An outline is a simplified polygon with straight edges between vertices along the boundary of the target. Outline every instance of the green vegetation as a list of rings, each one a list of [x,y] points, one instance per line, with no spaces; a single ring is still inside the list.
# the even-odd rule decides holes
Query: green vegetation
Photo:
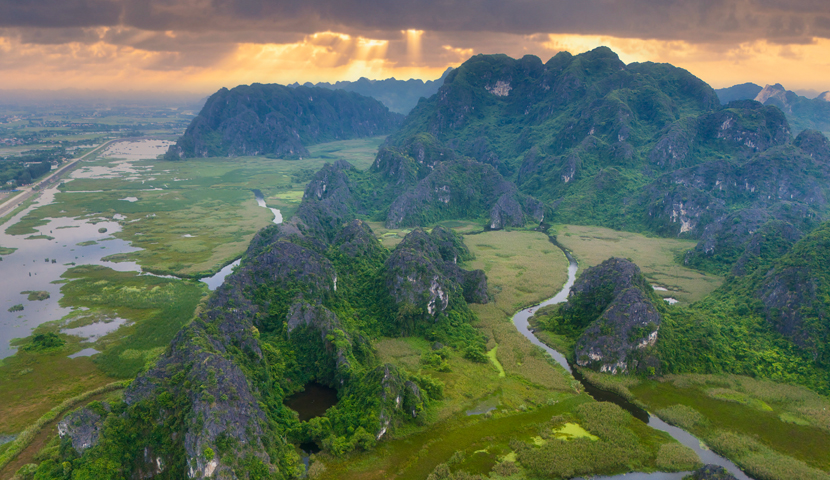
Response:
[[[97,340],[93,345],[105,350],[94,359],[105,374],[118,378],[132,378],[144,369],[147,364],[151,365],[177,332],[190,320],[197,305],[206,293],[206,287],[203,283],[139,275],[134,272],[118,272],[105,267],[91,266],[78,266],[68,270],[62,277],[72,280],[61,287],[62,296],[60,306],[90,309],[82,313],[87,319],[94,315],[109,315],[129,319],[131,323]],[[59,325],[47,324],[39,329],[57,329]]]
[[[16,312],[24,310],[24,306],[21,304],[17,304],[10,307],[9,306],[8,311],[14,313],[12,312]]]
[[[168,160],[199,157],[234,157],[239,155],[266,154],[281,158],[302,158],[310,154],[306,147],[314,144],[389,134],[399,125],[403,116],[392,113],[377,100],[341,90],[303,87],[292,88],[275,84],[241,85],[230,90],[223,88],[209,98],[199,115],[193,120],[185,133],[164,157]],[[240,117],[245,117],[248,125],[244,132],[239,130]],[[256,115],[245,115],[255,111]]]
[[[12,248],[0,247],[0,255],[9,255],[13,253],[18,249],[16,248]]]
[[[52,161],[60,162],[60,152],[41,152],[39,153],[27,155],[5,160],[0,162],[0,184],[5,188],[31,184],[36,179],[44,175],[50,171],[52,167]]]
[[[33,335],[30,341],[22,346],[23,350],[31,352],[45,352],[59,350],[66,344],[66,341],[56,334],[52,332],[47,332]]]
[[[665,290],[655,290],[656,294],[662,297],[672,297],[683,303],[688,304],[701,300],[717,288],[723,283],[723,278],[716,275],[708,274],[679,265],[678,259],[688,250],[694,247],[695,242],[683,239],[648,237],[640,234],[618,231],[600,227],[569,225],[556,225],[553,233],[560,244],[573,254],[578,263],[581,271],[599,264],[612,256],[629,259],[640,267],[643,274],[650,283]]]
[[[687,430],[706,442],[708,446],[731,459],[755,478],[768,480],[794,478],[827,478],[826,472],[830,467],[830,459],[824,454],[830,447],[830,401],[804,388],[737,376],[693,375],[675,375],[656,381],[644,381],[630,388],[631,392],[664,420]],[[795,423],[788,419],[799,419]]]
[[[193,159],[186,162],[131,161],[137,168],[130,178],[77,179],[65,184],[53,203],[36,209],[6,230],[8,234],[20,235],[37,233],[35,228],[45,224],[47,218],[70,217],[110,220],[117,214],[123,214],[122,231],[112,234],[143,250],[119,256],[117,260],[134,260],[145,269],[156,273],[198,277],[212,274],[241,255],[256,231],[272,223],[273,216],[269,210],[258,207],[250,190],[258,189],[263,192],[270,207],[281,209],[284,219],[289,219],[297,209],[307,178],[297,183],[291,177],[308,169],[315,171],[332,158],[344,158],[361,168],[369,167],[382,136],[365,139],[344,141],[314,146],[310,151],[312,156],[297,161],[276,160],[263,157],[240,157],[229,163],[226,159]],[[117,160],[110,158],[100,158],[83,164],[91,168],[114,164]],[[135,195],[140,201],[130,203],[119,199]]]
[[[28,295],[27,299],[30,301],[42,301],[50,298],[50,293],[47,291],[24,291],[20,294]]]
[[[125,388],[129,382],[115,382],[65,400],[59,405],[51,409],[34,423],[19,434],[0,455],[0,472],[35,439],[35,437],[45,426],[54,421],[60,416],[79,404],[92,397],[100,394]]]
[[[203,283],[138,275],[134,272],[117,272],[105,267],[80,266],[69,269],[63,277],[69,281],[62,286],[61,307],[75,307],[74,311],[61,320],[40,325],[30,338],[14,341],[20,347],[17,355],[4,359],[0,369],[0,380],[4,386],[0,391],[0,432],[16,432],[57,404],[84,391],[96,388],[117,378],[132,378],[155,361],[182,327],[192,318],[194,310],[207,291]],[[117,318],[127,319],[129,323],[90,342],[86,339],[64,335],[60,330],[99,323],[107,323]],[[68,358],[67,355],[92,346],[102,352],[94,357]]]

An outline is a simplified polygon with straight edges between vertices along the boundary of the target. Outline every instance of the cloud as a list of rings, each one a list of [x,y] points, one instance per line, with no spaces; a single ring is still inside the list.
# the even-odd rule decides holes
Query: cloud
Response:
[[[776,42],[805,43],[816,37],[827,37],[830,3],[822,0],[581,0],[462,0],[449,2],[445,0],[397,1],[378,2],[370,0],[160,0],[0,0],[0,27],[69,27],[122,26],[154,31],[183,30],[192,32],[211,31],[275,31],[308,34],[323,31],[337,31],[352,35],[370,32],[388,33],[411,29],[439,32],[486,32],[525,35],[544,33],[607,35],[623,38],[635,38],[736,43],[764,39]]]
[[[248,82],[330,81],[368,76],[435,78],[448,66],[456,66],[475,53],[505,53],[514,57],[530,54],[546,59],[563,49],[576,53],[601,45],[610,45],[626,61],[664,61],[681,65],[716,85],[743,74],[741,81],[759,81],[773,74],[790,79],[793,87],[823,89],[830,35],[830,2],[823,0],[435,0],[382,2],[357,0],[0,0],[0,82],[13,85],[28,82],[72,85],[89,81],[102,85],[177,85],[208,89]]]

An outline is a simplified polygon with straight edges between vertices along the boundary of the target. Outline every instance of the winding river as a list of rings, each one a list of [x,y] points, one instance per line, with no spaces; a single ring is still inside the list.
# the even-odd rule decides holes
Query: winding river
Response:
[[[732,462],[705,447],[697,438],[682,429],[669,425],[621,396],[614,393],[598,389],[585,381],[578,371],[572,369],[565,356],[545,344],[537,338],[529,326],[529,320],[537,309],[546,306],[565,302],[575,282],[578,265],[576,261],[570,253],[557,243],[552,242],[563,251],[569,262],[568,269],[568,279],[562,289],[553,297],[539,304],[517,312],[512,319],[515,326],[519,332],[534,344],[542,348],[567,371],[573,375],[575,379],[581,382],[586,392],[598,401],[608,401],[616,404],[628,411],[635,417],[654,428],[666,432],[679,442],[695,451],[704,464],[712,464],[722,466],[739,480],[752,480]],[[596,480],[624,479],[629,480],[680,480],[689,472],[671,473],[657,472],[649,474],[638,472],[623,475],[591,477]]]

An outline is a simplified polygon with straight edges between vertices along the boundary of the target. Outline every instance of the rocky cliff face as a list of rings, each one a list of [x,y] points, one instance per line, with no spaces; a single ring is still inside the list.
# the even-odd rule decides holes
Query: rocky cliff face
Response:
[[[793,130],[782,107],[741,98],[722,106],[711,88],[684,70],[659,64],[625,64],[606,47],[575,56],[561,53],[546,63],[530,55],[517,60],[498,55],[476,55],[449,75],[437,94],[415,108],[398,132],[390,136],[372,168],[395,195],[387,195],[387,226],[426,225],[445,218],[487,218],[492,229],[516,226],[525,221],[592,223],[622,229],[648,229],[660,234],[701,239],[701,244],[689,258],[690,264],[726,272],[742,253],[733,251],[733,242],[744,248],[764,222],[774,220],[789,223],[795,231],[807,232],[826,217],[829,180],[827,166],[830,150],[822,133],[806,131],[793,141]],[[766,218],[732,242],[730,222],[746,217]]]
[[[540,222],[544,216],[544,206],[538,201],[529,196],[521,194],[513,184],[506,181],[492,166],[466,159],[461,159],[439,164],[412,189],[400,196],[390,205],[386,221],[387,228],[396,228],[408,226],[427,225],[446,218],[467,218],[474,217],[481,212],[489,212],[491,229],[501,229],[508,226],[523,226],[529,221]]]
[[[469,256],[469,251],[457,247],[458,241],[453,238],[453,232],[437,226],[430,235],[418,228],[405,237],[385,263],[385,285],[401,312],[405,312],[398,320],[403,331],[410,331],[414,327],[409,322],[424,321],[432,321],[449,311],[454,303],[466,302],[477,303],[488,303],[486,278],[481,270],[467,271],[460,268],[457,263],[458,259]]]
[[[169,150],[165,157],[170,160],[192,157],[257,155],[271,154],[287,158],[308,156],[306,146],[322,142],[387,134],[396,129],[402,120],[402,115],[391,112],[378,101],[353,93],[306,87],[291,88],[273,84],[269,85],[254,84],[249,86],[240,86],[230,90],[223,88],[209,98],[199,115],[193,120],[183,136]]]
[[[830,308],[827,301],[827,296],[830,291],[828,284],[827,262],[830,249],[830,226],[824,224],[797,242],[786,254],[772,262],[772,267],[765,270],[759,269],[753,277],[745,280],[754,291],[754,296],[763,303],[763,314],[772,327],[800,347],[806,349],[819,364],[830,362],[830,352],[827,347],[830,336]]]
[[[572,288],[567,303],[560,308],[561,323],[581,332],[576,341],[574,356],[578,365],[600,371],[614,374],[633,372],[656,372],[659,368],[659,363],[651,351],[658,339],[661,316],[656,305],[659,301],[636,265],[625,259],[611,258],[599,265],[588,269],[582,274]]]

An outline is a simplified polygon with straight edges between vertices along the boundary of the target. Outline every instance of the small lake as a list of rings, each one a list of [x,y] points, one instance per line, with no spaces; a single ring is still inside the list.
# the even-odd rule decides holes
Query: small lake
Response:
[[[284,404],[293,410],[299,413],[299,421],[306,421],[312,418],[323,416],[328,409],[336,404],[338,400],[336,390],[316,382],[310,382],[304,386],[304,390],[288,397],[284,400]]]
[[[569,293],[575,282],[578,264],[569,252],[552,240],[554,244],[562,250],[568,260],[568,279],[562,290],[553,297],[535,306],[517,312],[513,318],[513,322],[519,332],[534,344],[542,348],[550,355],[577,380],[581,382],[586,392],[596,400],[615,403],[651,427],[667,433],[680,443],[694,450],[704,464],[712,464],[722,466],[739,480],[752,480],[732,462],[705,447],[697,438],[680,428],[669,425],[617,394],[599,389],[584,381],[584,377],[571,367],[564,355],[541,342],[530,329],[529,320],[538,308],[567,301]],[[651,473],[634,472],[622,475],[590,477],[594,480],[678,480],[690,472],[672,473],[659,472]]]

